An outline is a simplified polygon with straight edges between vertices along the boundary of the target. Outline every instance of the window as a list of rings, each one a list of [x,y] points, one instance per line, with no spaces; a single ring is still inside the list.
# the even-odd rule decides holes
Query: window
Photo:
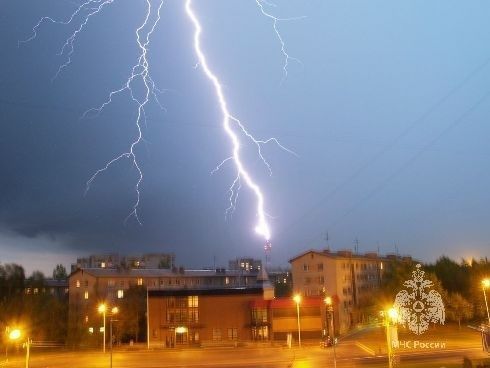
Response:
[[[307,263],[303,264],[303,271],[309,271],[309,264],[305,264]]]
[[[221,339],[221,329],[217,328],[213,328],[212,333],[212,340],[215,341],[220,341]]]
[[[323,263],[319,263],[317,266],[317,271],[323,271]]]
[[[143,284],[143,279],[142,278],[138,278],[137,280],[137,284],[138,286],[142,286]]]
[[[324,276],[320,276],[318,280],[318,283],[322,285],[324,284],[325,280],[324,281]]]
[[[120,299],[124,298],[124,290],[120,289],[117,292],[117,298]]]
[[[124,287],[124,280],[121,280],[120,282],[120,286],[123,287]]]
[[[89,294],[88,291],[85,291],[84,294],[84,299],[88,300],[87,299],[89,298]]]
[[[115,285],[115,281],[113,280],[109,280],[108,283],[109,288],[110,287],[114,287]]]
[[[255,340],[267,340],[268,338],[268,326],[261,326],[259,327],[252,327],[252,338]]]
[[[89,286],[89,284],[88,280],[85,280],[84,282],[84,286],[87,287]]]
[[[85,315],[85,323],[88,323],[89,319],[88,315]]]
[[[101,268],[105,268],[106,267],[106,263],[105,262],[101,262]]]
[[[76,280],[76,287],[79,288],[80,288],[80,280]]]
[[[253,323],[258,324],[263,323],[267,323],[268,319],[267,309],[265,308],[254,308],[252,311],[252,319]]]
[[[227,286],[230,282],[229,277],[225,277],[225,283]]]
[[[236,340],[238,337],[238,332],[237,328],[228,328],[227,331],[228,336],[228,340]]]
[[[190,308],[194,308],[198,307],[198,296],[188,296],[188,307]]]

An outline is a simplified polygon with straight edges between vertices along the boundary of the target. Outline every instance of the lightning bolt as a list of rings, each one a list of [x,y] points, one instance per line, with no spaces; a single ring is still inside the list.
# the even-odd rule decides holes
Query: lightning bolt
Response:
[[[277,139],[273,138],[262,140],[257,139],[251,134],[248,131],[239,119],[232,115],[228,109],[227,103],[220,80],[214,72],[210,68],[206,57],[201,46],[201,40],[202,26],[192,7],[192,0],[186,0],[185,5],[186,13],[194,27],[194,49],[199,61],[199,65],[213,85],[222,116],[222,126],[232,145],[232,155],[221,162],[213,172],[217,171],[226,161],[232,161],[238,174],[230,187],[230,206],[226,211],[228,212],[234,208],[242,180],[253,193],[256,199],[256,207],[257,223],[254,230],[268,242],[271,237],[271,232],[270,227],[266,219],[266,213],[264,207],[264,195],[261,189],[246,168],[243,162],[240,154],[241,150],[241,141],[239,136],[234,130],[232,125],[234,124],[242,134],[256,145],[259,156],[266,166],[271,174],[271,168],[269,164],[262,154],[261,149],[261,145],[273,142],[277,144],[283,149],[294,154],[294,152],[281,145]],[[281,42],[283,52],[286,57],[285,67],[284,70],[287,76],[287,64],[289,57],[285,51],[284,44],[276,27],[277,18],[272,17],[274,20],[274,28]],[[262,2],[258,0],[257,3],[262,10],[263,14],[269,16],[263,9]]]
[[[85,194],[89,191],[93,183],[98,177],[122,159],[128,159],[136,169],[138,177],[134,188],[137,195],[126,221],[132,216],[141,224],[138,211],[140,202],[140,186],[143,180],[143,173],[135,152],[136,148],[143,140],[142,124],[146,122],[145,109],[152,97],[162,109],[164,109],[157,96],[165,91],[158,89],[151,75],[148,54],[151,37],[161,19],[160,14],[164,0],[145,0],[147,6],[144,20],[135,31],[139,52],[135,64],[131,67],[129,76],[119,88],[110,91],[106,100],[101,104],[84,112],[81,118],[93,118],[98,116],[113,100],[118,94],[129,93],[131,100],[135,103],[137,110],[135,125],[137,132],[127,150],[114,157],[92,175],[86,183]],[[244,138],[255,145],[258,156],[272,176],[271,166],[262,153],[262,146],[273,143],[283,150],[295,155],[295,153],[284,146],[275,138],[257,139],[249,132],[241,121],[230,113],[224,93],[219,79],[209,66],[200,42],[202,27],[192,8],[192,0],[185,0],[185,11],[194,27],[194,48],[198,61],[194,68],[201,68],[206,76],[212,83],[222,115],[222,126],[232,145],[232,154],[217,165],[212,174],[219,170],[226,162],[232,162],[236,171],[236,176],[229,189],[229,207],[225,210],[225,215],[232,213],[235,209],[239,193],[243,182],[255,195],[257,222],[254,230],[268,242],[271,237],[270,227],[266,219],[268,216],[264,209],[264,195],[261,189],[247,169],[241,157],[242,139]],[[59,66],[52,80],[55,81],[64,70],[70,66],[78,35],[85,29],[91,18],[99,14],[117,0],[84,0],[66,20],[57,20],[50,17],[44,17],[33,27],[31,36],[19,42],[19,46],[35,39],[41,26],[45,23],[50,23],[67,26],[77,22],[75,29],[65,41],[57,55],[65,57],[65,61]],[[305,17],[279,18],[266,11],[266,7],[275,7],[275,5],[265,0],[255,0],[262,14],[272,20],[273,29],[281,47],[281,52],[284,58],[283,71],[283,81],[288,75],[289,60],[300,61],[289,55],[282,37],[278,29],[278,22],[301,19]],[[136,82],[145,86],[138,94],[133,86]]]
[[[125,157],[130,160],[136,169],[138,177],[137,181],[135,185],[136,199],[130,212],[125,221],[127,221],[132,215],[141,226],[141,223],[138,212],[140,201],[140,185],[143,180],[143,174],[135,152],[135,148],[143,139],[141,123],[146,120],[145,107],[148,103],[151,95],[162,109],[163,108],[155,92],[163,93],[163,91],[158,89],[151,76],[147,56],[150,42],[150,38],[159,22],[161,18],[160,12],[163,5],[163,0],[159,0],[155,17],[151,21],[152,11],[152,5],[150,0],[146,0],[147,6],[146,16],[143,22],[135,31],[136,39],[140,52],[137,62],[132,68],[130,75],[122,87],[116,90],[111,91],[106,101],[98,107],[87,110],[82,117],[86,117],[93,112],[96,116],[101,113],[103,109],[111,103],[114,96],[123,92],[128,91],[132,100],[137,105],[137,115],[135,123],[137,130],[137,135],[130,145],[128,151],[124,152],[107,162],[105,166],[97,170],[86,183],[86,194],[89,190],[94,180],[101,174],[109,169],[114,164]],[[137,96],[132,88],[132,84],[138,81],[143,82],[144,88],[144,92],[142,96]],[[149,30],[145,32],[142,31],[149,26]],[[143,41],[140,33],[144,34]]]
[[[278,29],[278,23],[282,21],[291,21],[298,20],[306,18],[305,16],[296,17],[282,18],[277,17],[266,11],[264,5],[271,7],[276,7],[276,5],[270,2],[263,0],[255,0],[257,5],[264,16],[272,20],[273,24],[273,28],[281,47],[281,52],[284,58],[283,71],[283,77],[281,83],[283,83],[288,76],[288,68],[290,60],[296,61],[297,63],[302,64],[300,60],[294,57],[290,56],[286,49],[285,43]]]

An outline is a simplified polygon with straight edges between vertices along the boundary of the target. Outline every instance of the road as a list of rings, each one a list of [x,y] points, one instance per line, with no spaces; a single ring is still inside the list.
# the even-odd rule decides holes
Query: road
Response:
[[[113,358],[113,368],[205,368],[209,367],[228,368],[243,368],[247,367],[268,368],[302,368],[333,367],[333,348],[324,349],[315,344],[300,348],[296,347],[291,349],[282,346],[222,348],[216,348],[136,350],[122,348],[114,351]],[[449,333],[446,329],[444,335],[438,334],[426,337],[426,341],[443,338],[447,345],[442,349],[400,349],[395,352],[399,362],[396,367],[410,368],[415,367],[425,368],[461,367],[465,356],[475,359],[490,358],[487,354],[482,352],[478,334],[472,331],[454,332]],[[336,349],[337,368],[368,367],[387,367],[386,347],[383,332],[380,328],[362,331],[340,341]],[[30,368],[96,368],[109,367],[110,361],[109,353],[104,354],[98,351],[88,351],[48,353],[32,349]],[[24,368],[23,355],[14,356],[7,364],[0,363],[0,367]]]

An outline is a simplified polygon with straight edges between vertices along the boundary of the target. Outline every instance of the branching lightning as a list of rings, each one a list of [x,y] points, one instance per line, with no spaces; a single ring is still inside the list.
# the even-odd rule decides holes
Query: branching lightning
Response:
[[[273,138],[265,140],[259,140],[249,133],[240,120],[232,115],[228,109],[227,102],[219,79],[209,66],[205,55],[201,46],[201,39],[202,27],[192,7],[192,0],[186,0],[185,6],[186,12],[194,27],[194,47],[200,66],[208,79],[212,82],[222,115],[222,126],[226,133],[232,144],[232,155],[221,162],[214,171],[218,170],[227,161],[233,161],[237,174],[230,188],[230,207],[225,211],[228,212],[233,210],[235,206],[241,184],[243,180],[247,186],[254,194],[256,199],[257,223],[255,227],[255,231],[269,241],[271,237],[271,233],[269,225],[266,219],[267,216],[264,207],[264,195],[261,189],[246,168],[242,160],[240,153],[241,143],[239,135],[233,129],[232,124],[234,123],[242,133],[256,145],[259,156],[271,174],[271,168],[269,164],[262,154],[261,145],[273,142],[277,144],[283,149],[294,154],[294,153],[280,144],[277,139]],[[274,19],[274,28],[281,42],[283,54],[286,56],[284,70],[287,76],[287,65],[289,57],[285,50],[283,41],[276,27],[277,20],[279,19],[271,16],[263,10],[263,6],[261,0],[256,0],[257,3],[261,9],[263,14]]]
[[[205,75],[212,83],[222,115],[222,126],[232,146],[232,154],[217,165],[212,174],[218,171],[226,162],[232,162],[236,171],[236,176],[229,189],[229,206],[225,212],[226,216],[234,211],[242,184],[249,188],[255,196],[257,221],[254,230],[268,242],[271,237],[271,231],[267,220],[268,216],[264,209],[264,194],[243,162],[241,152],[243,145],[242,138],[255,145],[258,156],[272,176],[271,166],[262,153],[262,147],[269,143],[274,143],[280,148],[292,154],[297,155],[282,145],[276,138],[257,139],[247,130],[242,122],[230,113],[220,80],[210,67],[202,47],[200,38],[202,31],[201,24],[192,7],[192,0],[185,0],[185,12],[194,27],[193,45],[198,61],[194,69],[201,68]],[[136,40],[139,50],[138,56],[129,76],[120,88],[111,91],[105,101],[100,106],[86,110],[81,118],[96,117],[109,105],[113,102],[113,98],[122,93],[129,93],[131,99],[137,107],[137,114],[135,125],[137,133],[126,151],[116,156],[95,172],[86,183],[86,193],[90,190],[91,186],[98,176],[122,159],[128,159],[136,169],[138,178],[135,185],[136,199],[126,220],[133,216],[141,225],[138,211],[140,202],[140,186],[143,180],[143,173],[135,151],[139,143],[143,141],[142,123],[146,121],[145,109],[152,97],[163,110],[157,94],[163,93],[156,85],[150,73],[150,66],[148,59],[150,40],[161,18],[160,13],[165,0],[145,0],[147,6],[144,20],[135,31]],[[86,0],[65,20],[56,20],[50,17],[44,17],[33,27],[31,36],[25,40],[19,41],[19,45],[35,39],[41,26],[46,23],[68,26],[76,23],[75,29],[65,41],[58,55],[65,57],[65,61],[61,64],[53,78],[53,82],[71,64],[77,38],[87,25],[92,17],[100,14],[103,9],[113,4],[116,0]],[[287,77],[290,60],[300,61],[289,55],[282,37],[278,29],[278,22],[301,19],[305,17],[287,18],[278,18],[267,11],[266,7],[276,6],[266,0],[255,0],[260,12],[272,21],[274,32],[280,44],[281,52],[284,58],[283,71],[283,82]],[[142,91],[135,91],[135,83],[142,85]]]
[[[255,0],[262,14],[273,21],[273,28],[277,38],[281,46],[281,52],[284,57],[283,72],[283,76],[282,83],[286,79],[288,75],[288,71],[289,61],[293,60],[301,64],[301,61],[298,59],[290,56],[287,51],[285,43],[277,27],[278,22],[285,21],[291,21],[303,19],[306,17],[304,16],[299,17],[281,18],[277,17],[271,14],[265,10],[264,5],[271,7],[276,7],[276,5],[270,2],[263,0]]]

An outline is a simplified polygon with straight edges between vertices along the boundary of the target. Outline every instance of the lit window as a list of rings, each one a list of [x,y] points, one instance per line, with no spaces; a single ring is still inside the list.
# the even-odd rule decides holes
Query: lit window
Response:
[[[85,291],[84,294],[84,299],[88,299],[89,298],[89,294],[88,291]]]
[[[99,330],[102,334],[104,331],[104,327],[100,327]]]
[[[29,288],[26,289],[26,294],[30,294],[31,293],[31,289]]]
[[[117,297],[118,299],[122,299],[124,296],[124,290],[120,289],[117,291]]]
[[[89,327],[89,329],[88,329],[90,334],[92,334],[94,332],[94,328],[93,327]]]
[[[106,263],[105,262],[101,262],[101,268],[105,268],[106,267]]]
[[[143,279],[142,278],[138,278],[137,281],[137,285],[139,286],[143,285]]]
[[[79,288],[80,288],[80,280],[76,280],[76,287]]]
[[[87,314],[85,317],[85,323],[88,323],[89,318]]]
[[[194,308],[198,307],[198,296],[188,296],[188,307],[194,307]]]
[[[380,265],[380,269],[383,270],[383,264],[381,261]]]

